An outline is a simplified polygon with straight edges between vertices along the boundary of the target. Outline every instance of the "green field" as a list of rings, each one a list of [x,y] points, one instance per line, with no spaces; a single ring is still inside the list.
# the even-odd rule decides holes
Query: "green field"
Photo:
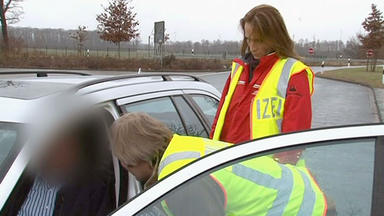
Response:
[[[322,74],[318,73],[317,76],[320,77],[335,79],[339,80],[352,82],[366,85],[370,86],[374,88],[384,88],[384,85],[382,84],[383,68],[381,65],[378,65],[375,72],[367,72],[365,67],[363,68],[347,68],[328,71],[327,71]]]

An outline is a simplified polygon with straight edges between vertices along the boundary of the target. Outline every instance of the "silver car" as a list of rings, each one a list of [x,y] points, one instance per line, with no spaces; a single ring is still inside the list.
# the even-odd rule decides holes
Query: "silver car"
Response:
[[[115,157],[113,169],[116,182],[115,187],[115,197],[118,209],[110,215],[164,215],[158,205],[170,196],[183,192],[185,187],[198,182],[203,177],[228,166],[258,157],[300,149],[304,150],[302,157],[306,160],[306,165],[326,197],[328,205],[328,215],[382,215],[384,203],[384,124],[376,124],[320,129],[273,136],[236,145],[211,154],[192,163],[143,192],[139,183],[129,174],[123,171]],[[81,96],[82,101],[86,100],[92,105],[105,111],[111,122],[125,112],[143,111],[165,122],[175,133],[207,137],[218,105],[219,93],[211,86],[195,77],[184,75],[149,75],[118,77],[77,76],[51,76],[43,73],[37,78],[4,79],[0,84],[6,91],[0,90],[0,133],[1,163],[0,208],[4,208],[6,202],[29,160],[27,148],[28,139],[20,139],[19,135],[24,125],[29,123],[26,113],[32,113],[36,118],[46,115],[50,119],[39,123],[43,131],[49,131],[48,127],[54,122],[61,122],[65,115],[55,119],[55,112],[50,113],[52,109],[39,107],[38,101],[51,97],[55,98],[57,112],[73,115],[69,110],[65,111],[64,107],[74,107],[79,110],[90,108],[82,105],[67,104],[56,100],[65,100],[59,93],[64,92]],[[185,209],[199,209],[192,203],[185,203]],[[47,135],[40,132],[40,139]],[[194,215],[193,211],[184,214]],[[306,195],[311,196],[310,190]]]
[[[106,121],[106,131],[114,120],[126,112],[134,112],[139,111],[148,113],[166,123],[174,132],[179,134],[208,137],[210,129],[217,107],[220,94],[213,86],[193,76],[178,74],[149,74],[118,76],[97,76],[74,72],[40,71],[22,72],[3,72],[0,77],[0,210],[4,207],[20,177],[30,162],[32,152],[38,152],[43,146],[33,146],[31,151],[31,139],[42,140],[58,125],[75,114],[75,110],[86,112],[86,109],[97,108]],[[123,169],[114,156],[112,170],[114,174],[116,203],[121,204],[135,196],[141,191],[141,187],[134,177]],[[27,136],[23,135],[25,130],[30,131]],[[70,97],[76,95],[76,99]]]

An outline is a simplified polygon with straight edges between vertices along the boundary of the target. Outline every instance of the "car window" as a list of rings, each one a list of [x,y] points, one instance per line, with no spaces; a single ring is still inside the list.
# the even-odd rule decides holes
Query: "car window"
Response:
[[[174,133],[182,135],[186,135],[186,132],[179,115],[172,101],[169,97],[164,97],[160,98],[153,99],[137,102],[125,105],[122,106],[123,111],[128,112],[143,112],[147,113],[153,117],[165,123]]]
[[[283,149],[278,152],[270,152],[270,155],[256,155],[234,162],[229,163],[208,173],[199,176],[175,189],[141,211],[138,215],[149,215],[154,212],[165,211],[175,216],[182,215],[229,215],[240,211],[248,215],[264,215],[267,211],[304,211],[319,211],[328,206],[327,215],[370,215],[372,201],[375,149],[375,139],[361,139],[359,140],[350,140],[326,142],[316,145],[308,146],[305,150],[295,149]],[[301,156],[297,166],[279,163],[272,158],[280,157],[280,162],[294,154],[295,158],[302,151]],[[285,192],[292,195],[284,196]],[[275,206],[274,210],[268,208]],[[313,215],[305,213],[301,215]]]
[[[199,107],[203,113],[206,117],[209,122],[209,125],[212,125],[216,114],[219,102],[219,101],[211,97],[204,95],[191,95],[191,96],[193,100]]]
[[[18,149],[17,143],[19,138],[20,138],[20,133],[19,129],[17,125],[12,123],[1,123],[0,121],[0,183],[13,162],[17,154],[16,149]]]
[[[197,118],[196,114],[183,98],[181,96],[177,96],[173,98],[175,102],[184,121],[186,129],[187,129],[187,134],[191,136],[206,137],[207,139],[208,135],[208,134],[198,117]]]

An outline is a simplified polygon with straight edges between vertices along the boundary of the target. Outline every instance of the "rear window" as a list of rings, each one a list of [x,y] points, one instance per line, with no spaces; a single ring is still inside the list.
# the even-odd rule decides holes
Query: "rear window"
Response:
[[[73,85],[69,84],[61,83],[35,82],[33,82],[4,80],[0,80],[0,97],[12,98],[21,99],[33,99],[45,96],[59,92],[69,88]]]

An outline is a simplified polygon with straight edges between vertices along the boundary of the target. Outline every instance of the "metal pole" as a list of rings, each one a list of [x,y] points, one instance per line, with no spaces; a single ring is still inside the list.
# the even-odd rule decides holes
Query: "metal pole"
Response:
[[[159,47],[160,45],[160,53],[161,55],[160,54],[161,62],[161,70],[163,70],[163,50],[162,43],[160,43]]]
[[[382,84],[384,84],[384,65],[383,63],[383,67],[382,78]]]
[[[148,58],[150,58],[150,34],[148,37]]]

